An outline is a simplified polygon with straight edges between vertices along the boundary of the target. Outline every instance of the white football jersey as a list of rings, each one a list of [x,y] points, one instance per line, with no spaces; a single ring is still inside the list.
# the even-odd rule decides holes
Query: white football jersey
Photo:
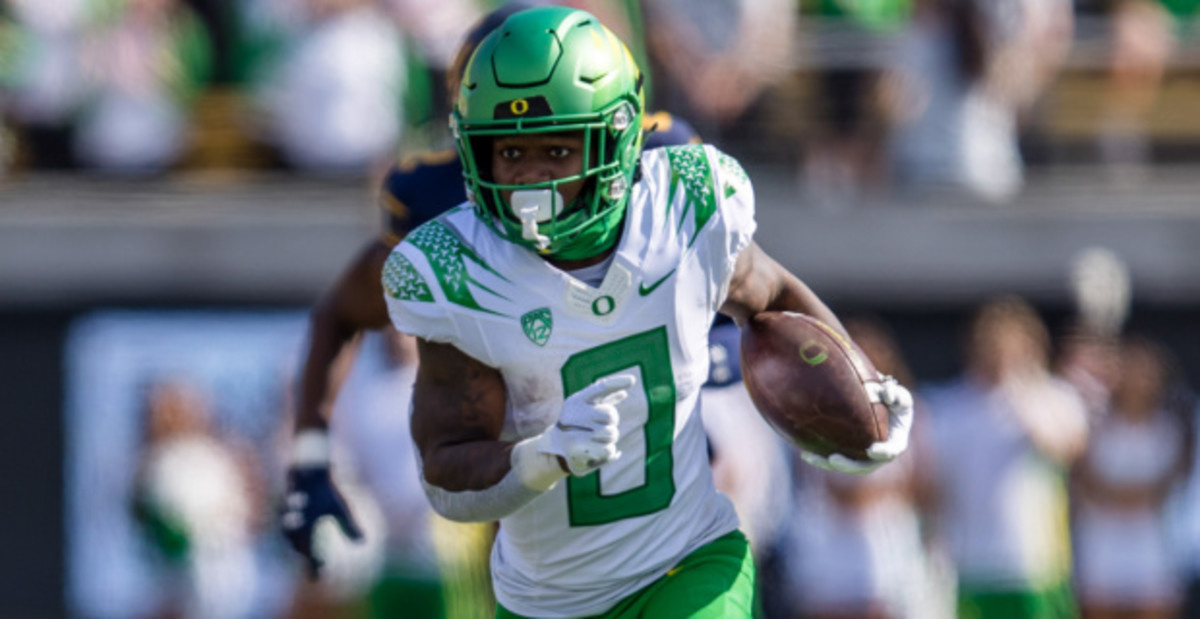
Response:
[[[555,617],[597,614],[661,576],[693,550],[738,527],[730,502],[714,489],[699,412],[699,394],[708,372],[708,330],[717,309],[725,301],[737,254],[749,245],[755,228],[752,188],[739,163],[710,146],[694,145],[645,151],[642,163],[643,178],[633,186],[622,237],[602,283],[594,288],[551,265],[533,252],[501,238],[465,204],[414,230],[389,256],[382,279],[392,321],[397,329],[431,341],[449,343],[502,373],[508,391],[503,441],[538,435],[556,420],[565,397],[608,375],[631,373],[639,380],[619,407],[620,457],[585,477],[570,477],[502,521],[492,557],[495,594],[504,607],[521,615]]]

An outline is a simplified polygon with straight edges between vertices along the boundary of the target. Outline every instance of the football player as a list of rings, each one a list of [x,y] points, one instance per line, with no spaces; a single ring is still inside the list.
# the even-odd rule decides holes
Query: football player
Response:
[[[283,530],[291,545],[304,556],[314,577],[322,564],[312,547],[313,530],[319,517],[333,517],[347,536],[357,540],[362,534],[330,478],[328,424],[336,392],[337,376],[352,358],[359,333],[388,327],[389,321],[380,281],[385,258],[408,231],[465,201],[463,167],[454,147],[410,158],[393,166],[385,177],[381,193],[383,223],[381,236],[366,243],[330,289],[322,297],[311,311],[307,348],[302,369],[297,408],[296,433],[288,477],[287,507],[283,516]],[[647,148],[700,142],[690,123],[664,112],[646,115],[642,122]],[[485,16],[467,35],[449,75],[458,75],[480,41],[510,15],[537,3],[513,1]],[[457,80],[450,91],[457,94]]]
[[[501,521],[490,562],[498,617],[635,616],[751,617],[755,566],[731,505],[714,487],[697,403],[709,366],[707,333],[718,310],[742,324],[760,311],[799,311],[841,328],[837,318],[808,287],[754,245],[754,198],[750,181],[737,161],[706,144],[642,151],[641,119],[644,114],[641,73],[622,42],[590,14],[566,7],[541,7],[515,13],[483,40],[465,70],[451,122],[469,186],[469,201],[416,228],[390,253],[382,273],[389,315],[398,330],[418,336],[420,362],[413,398],[412,432],[421,456],[422,482],[435,511],[455,521]],[[869,449],[870,461],[810,456],[813,464],[862,474],[894,458],[906,448],[912,409],[908,391],[890,379],[881,394],[890,411],[889,439]]]

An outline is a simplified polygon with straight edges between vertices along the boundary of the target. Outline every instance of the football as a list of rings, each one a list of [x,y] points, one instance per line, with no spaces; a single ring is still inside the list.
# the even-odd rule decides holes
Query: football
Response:
[[[776,431],[801,449],[823,456],[838,453],[853,459],[867,460],[866,450],[873,442],[887,440],[888,414],[886,406],[872,399],[864,383],[878,381],[879,375],[868,359],[840,333],[811,316],[789,312],[762,312],[743,326],[740,340],[743,377],[750,396],[760,413]]]

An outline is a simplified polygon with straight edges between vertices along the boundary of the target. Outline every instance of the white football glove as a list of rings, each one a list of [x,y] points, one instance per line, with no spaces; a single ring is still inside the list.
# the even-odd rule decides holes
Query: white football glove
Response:
[[[637,382],[633,375],[624,374],[602,378],[565,399],[557,422],[538,439],[538,451],[564,458],[572,475],[583,476],[597,469],[604,464],[621,456],[616,446],[619,435],[618,427],[619,417],[615,406],[628,397],[628,390]]]
[[[901,385],[892,376],[883,376],[878,382],[865,383],[872,396],[887,406],[889,412],[888,437],[886,441],[874,443],[867,450],[868,461],[855,460],[836,453],[826,457],[801,450],[801,457],[808,464],[827,470],[860,475],[869,473],[903,453],[908,446],[913,414],[913,398],[908,389]]]

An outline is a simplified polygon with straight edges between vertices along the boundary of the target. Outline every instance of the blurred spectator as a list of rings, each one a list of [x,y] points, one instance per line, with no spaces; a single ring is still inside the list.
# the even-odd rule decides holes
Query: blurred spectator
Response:
[[[883,57],[888,46],[884,43],[875,51],[867,46],[853,55],[837,58],[818,58],[817,76],[820,107],[816,116],[821,120],[805,155],[802,172],[808,191],[819,206],[836,207],[856,200],[883,180],[885,165],[884,149],[887,127],[883,98],[885,82],[880,80],[890,59]],[[805,14],[817,19],[823,32],[835,32],[851,41],[884,40],[899,32],[911,17],[912,0],[885,0],[870,2],[850,0],[802,0]]]
[[[435,134],[427,137],[421,147],[430,148],[449,137],[446,127],[446,120],[452,101],[447,94],[448,72],[462,70],[456,63],[459,45],[472,25],[482,18],[488,7],[504,5],[507,1],[475,0],[382,0],[383,4],[411,43],[406,83],[405,114],[408,126]]]
[[[1192,457],[1190,431],[1180,410],[1171,410],[1169,391],[1174,381],[1165,352],[1149,340],[1128,337],[1120,346],[1121,371],[1105,415],[1091,429],[1090,443],[1075,471],[1073,525],[1076,559],[1076,585],[1083,615],[1089,619],[1129,617],[1152,619],[1174,617],[1178,602],[1179,584],[1167,529],[1166,503],[1187,471]]]
[[[469,28],[482,17],[487,7],[493,4],[500,5],[505,3],[486,0],[440,0],[436,3],[425,0],[383,0],[383,4],[391,11],[396,20],[415,41],[425,64],[443,74],[451,68],[459,49],[459,43],[466,35]]]
[[[10,93],[4,109],[16,129],[24,157],[33,168],[64,169],[74,167],[73,128],[85,95],[81,54],[81,37],[86,16],[87,0],[65,0],[50,2],[39,0],[9,0],[7,4],[12,20],[3,35],[2,76]]]
[[[238,85],[247,86],[259,83],[266,79],[275,65],[279,62],[284,49],[290,40],[294,38],[304,25],[304,11],[297,10],[297,4],[291,0],[241,0],[232,7],[233,22],[231,48],[233,59],[231,70],[233,82]]]
[[[769,617],[783,605],[784,592],[780,578],[782,541],[791,513],[790,495],[792,486],[787,444],[766,422],[756,409],[742,379],[740,364],[740,330],[729,318],[719,318],[709,334],[710,368],[708,380],[702,389],[703,423],[710,446],[714,483],[717,489],[732,500],[741,528],[749,540],[758,570],[758,590]]]
[[[1076,613],[1070,595],[1070,556],[1064,471],[1084,449],[1087,437],[1086,410],[1076,391],[1048,371],[1049,335],[1036,310],[1017,298],[1003,298],[986,303],[974,318],[967,339],[967,366],[961,378],[923,393],[934,435],[939,510],[937,524],[957,571],[959,616],[980,618],[1071,617]]]
[[[952,188],[993,203],[1012,199],[1023,184],[1023,163],[1018,147],[1018,126],[1022,115],[1036,101],[1060,67],[1070,46],[1073,22],[1070,4],[1065,0],[923,0],[918,2],[906,47],[896,69],[892,114],[897,125],[891,144],[892,167],[898,186],[911,189]]]
[[[646,24],[645,31],[656,82],[653,107],[670,110],[689,119],[710,142],[722,143],[722,136],[734,131],[733,125],[767,89],[785,75],[790,61],[797,22],[796,4],[790,0],[749,0],[697,3],[680,0],[643,0]]]
[[[1150,145],[1145,126],[1158,98],[1168,64],[1178,44],[1175,19],[1189,19],[1195,14],[1197,3],[1193,0],[1114,0],[1109,3],[1108,17],[1111,23],[1111,46],[1107,66],[1107,89],[1103,122],[1099,135],[1100,157],[1118,180],[1138,180],[1151,159]]]
[[[152,385],[147,397],[145,446],[134,496],[136,514],[166,576],[160,583],[163,604],[160,615],[208,619],[250,617],[257,581],[252,532],[257,497],[253,496],[250,469],[240,455],[213,431],[207,400],[194,384],[167,380]]]
[[[207,83],[211,70],[213,52],[209,36],[194,11],[178,0],[124,0],[114,14],[99,22],[84,35],[82,46],[82,77],[86,85],[87,101],[78,119],[75,149],[81,163],[106,171],[128,173],[146,173],[164,170],[180,160],[186,149],[192,102]]]
[[[1196,473],[1200,468],[1200,449],[1194,447],[1200,443],[1200,401],[1193,398],[1193,407],[1186,419],[1190,422],[1189,436],[1191,440],[1192,454],[1187,480],[1180,497],[1174,531],[1177,536],[1178,544],[1176,555],[1179,559],[1183,580],[1186,586],[1179,614],[1182,618],[1200,617],[1200,476]]]
[[[290,27],[285,16],[274,16],[282,35],[288,38],[277,55],[262,49],[263,61],[274,60],[252,74],[259,80],[251,86],[261,118],[254,123],[262,133],[262,140],[278,150],[285,164],[300,170],[314,172],[366,173],[370,166],[390,157],[401,136],[406,60],[402,33],[373,0],[306,0],[300,4],[300,25]],[[296,6],[267,5],[265,10],[296,10]]]
[[[1072,386],[1080,396],[1088,415],[1089,425],[1099,422],[1106,414],[1113,389],[1120,376],[1120,356],[1116,334],[1107,333],[1075,324],[1062,339],[1055,366],[1055,373]]]
[[[10,128],[9,94],[16,76],[18,60],[20,53],[22,35],[17,25],[10,17],[8,5],[0,2],[0,181],[3,180],[14,163],[16,152],[16,140]]]
[[[935,571],[921,531],[922,512],[929,499],[929,444],[920,422],[914,428],[910,449],[893,463],[867,476],[856,476],[803,466],[798,469],[801,480],[794,501],[796,517],[792,519],[787,556],[788,576],[786,583],[794,616],[816,619],[855,618],[909,618],[935,619],[952,616],[952,606],[944,592],[939,595]],[[897,346],[884,326],[871,319],[851,318],[844,322],[847,331],[880,372],[894,376],[905,385],[915,384]]]

